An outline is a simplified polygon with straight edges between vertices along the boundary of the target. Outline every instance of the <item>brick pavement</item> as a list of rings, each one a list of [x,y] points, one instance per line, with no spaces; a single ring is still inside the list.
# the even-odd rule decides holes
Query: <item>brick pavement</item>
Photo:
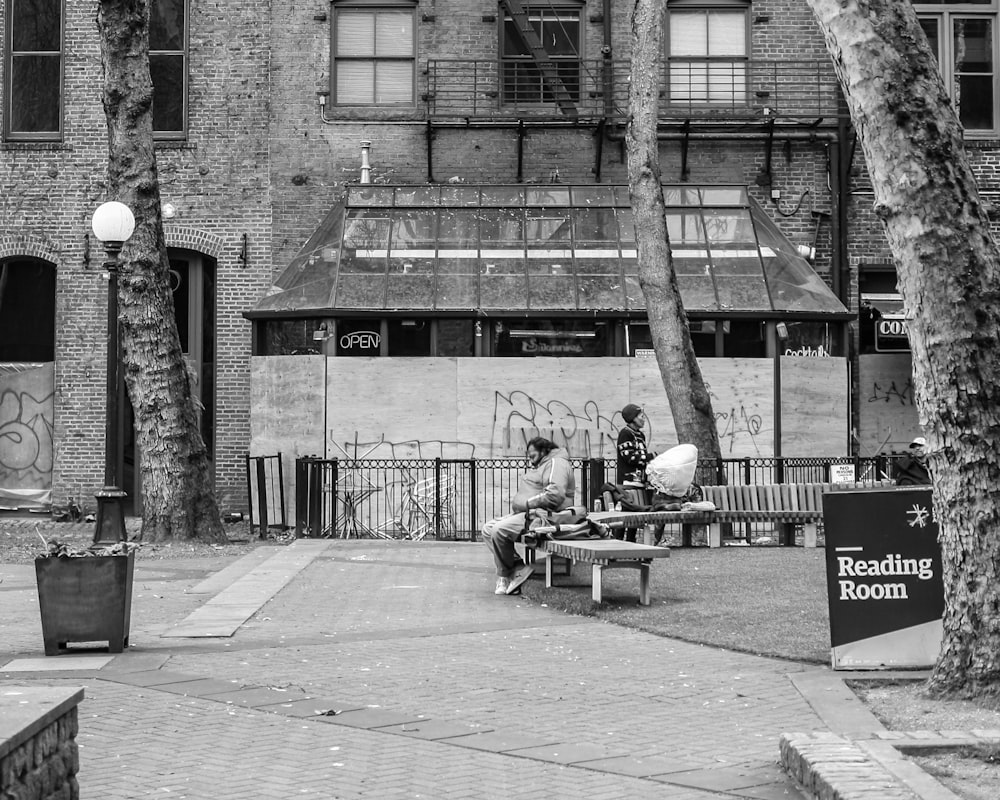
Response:
[[[87,694],[80,711],[81,795],[85,798],[285,798],[304,795],[326,798],[624,798],[801,798],[779,766],[779,736],[786,731],[829,731],[821,718],[788,676],[804,676],[813,667],[697,646],[558,612],[514,597],[492,595],[493,576],[483,549],[469,544],[335,542],[228,639],[168,639],[161,636],[202,606],[207,595],[194,592],[224,565],[138,561],[130,649],[98,671],[3,673],[9,661],[42,655],[41,635],[31,569],[4,567],[0,587],[0,681],[83,685]]]

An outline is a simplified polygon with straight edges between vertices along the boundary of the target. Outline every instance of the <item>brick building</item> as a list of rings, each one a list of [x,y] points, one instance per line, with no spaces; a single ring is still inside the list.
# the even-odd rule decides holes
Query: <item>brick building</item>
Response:
[[[222,508],[246,507],[242,455],[258,448],[329,453],[334,442],[384,439],[387,430],[364,423],[376,399],[449,362],[459,372],[485,357],[514,373],[533,355],[558,355],[559,369],[572,373],[572,358],[641,359],[643,309],[629,301],[630,270],[624,208],[617,199],[576,201],[594,187],[621,187],[626,180],[623,138],[628,75],[630,3],[613,0],[522,2],[518,0],[343,0],[310,4],[273,0],[230,7],[193,0],[152,0],[151,50],[161,194],[174,214],[165,223],[176,280],[179,328],[196,368]],[[739,453],[795,454],[800,441],[782,441],[781,409],[790,403],[780,371],[814,370],[817,355],[843,361],[825,379],[844,385],[827,455],[903,445],[916,427],[905,342],[887,246],[871,210],[871,192],[820,34],[805,3],[788,0],[672,0],[667,9],[660,148],[664,182],[682,189],[739,187],[741,199],[724,213],[700,195],[687,219],[752,219],[756,266],[737,256],[712,261],[713,295],[688,308],[705,362],[737,357],[775,364],[769,443],[747,438]],[[18,400],[0,402],[0,431],[17,432],[18,447],[0,444],[0,473],[9,504],[89,498],[100,484],[103,446],[103,315],[106,285],[100,277],[100,248],[88,239],[90,213],[105,197],[106,136],[99,90],[101,74],[93,4],[64,4],[55,0],[4,0],[0,166],[0,287],[0,378]],[[997,1],[916,5],[957,100],[984,196],[997,193]],[[750,268],[770,288],[778,260],[804,285],[817,273],[841,305],[733,304],[720,293]],[[605,267],[585,267],[579,241],[586,207],[595,203],[619,226],[609,261],[626,288],[625,301],[587,302],[584,290]],[[471,299],[454,302],[438,291],[457,267],[442,260],[445,210],[478,209],[466,276],[477,288]],[[485,236],[485,218],[517,217],[524,254],[510,302],[484,301],[498,242]],[[412,240],[396,265],[392,245],[358,247],[344,226],[356,219],[384,219]],[[356,272],[385,282],[379,301],[344,301],[346,247],[380,261]],[[300,441],[277,422],[288,390],[323,408],[323,420]],[[396,355],[410,360],[371,386],[371,395],[346,404],[345,388],[369,361],[391,363]],[[542,271],[574,287],[575,303],[534,302],[531,288]],[[455,408],[511,397],[511,384],[487,389],[474,382]],[[343,334],[373,333],[359,359],[340,359]],[[761,257],[759,230],[777,230],[781,259]],[[394,441],[419,438],[425,416],[396,423]],[[533,352],[509,346],[514,321],[533,334]],[[570,340],[590,344],[597,337],[603,349],[551,350]],[[629,389],[605,399],[612,406],[643,385],[631,370]],[[432,438],[490,446],[457,431]],[[568,224],[565,241],[546,224],[560,217]],[[423,240],[412,230],[430,219],[436,232]],[[421,274],[437,288],[422,300],[418,298]],[[581,324],[587,317],[606,326],[599,338]],[[363,177],[361,142],[370,142],[369,169]],[[412,279],[391,295],[395,270]],[[381,198],[357,194],[364,176]],[[127,445],[122,456],[128,475],[135,456]],[[552,211],[562,187],[567,213]],[[710,229],[701,251],[719,249]],[[515,200],[490,202],[502,190]],[[548,192],[534,205],[528,192]]]

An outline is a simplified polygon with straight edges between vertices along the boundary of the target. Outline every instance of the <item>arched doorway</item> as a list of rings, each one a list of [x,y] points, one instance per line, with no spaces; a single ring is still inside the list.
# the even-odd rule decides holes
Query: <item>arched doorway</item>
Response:
[[[51,502],[53,456],[56,265],[44,260],[30,257],[14,257],[0,260],[0,510],[17,511],[46,508]]]
[[[216,295],[216,261],[209,256],[190,250],[172,248],[168,250],[175,317],[182,350],[191,376],[193,392],[199,407],[200,430],[210,458],[214,460],[215,405]],[[123,477],[124,487],[130,498],[126,503],[126,512],[135,515],[142,514],[142,494],[138,452],[131,404],[126,401]]]

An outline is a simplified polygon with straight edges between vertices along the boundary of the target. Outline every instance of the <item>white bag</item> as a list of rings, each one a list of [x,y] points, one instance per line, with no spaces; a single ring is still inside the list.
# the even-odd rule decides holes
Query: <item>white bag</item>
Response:
[[[661,493],[674,497],[682,497],[688,492],[695,476],[698,458],[698,448],[691,444],[680,444],[658,455],[646,465],[646,475],[648,483]]]

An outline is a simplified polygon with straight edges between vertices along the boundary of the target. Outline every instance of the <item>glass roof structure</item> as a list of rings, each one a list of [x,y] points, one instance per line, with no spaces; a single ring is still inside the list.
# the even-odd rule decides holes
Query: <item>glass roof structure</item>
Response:
[[[627,185],[458,185],[356,185],[349,187],[261,301],[246,316],[256,318],[320,316],[359,311],[526,313],[531,312],[644,312],[645,303],[638,279],[637,249]],[[694,316],[756,315],[770,317],[848,318],[847,310],[743,186],[695,186],[686,184],[663,186],[674,267],[685,310]]]

